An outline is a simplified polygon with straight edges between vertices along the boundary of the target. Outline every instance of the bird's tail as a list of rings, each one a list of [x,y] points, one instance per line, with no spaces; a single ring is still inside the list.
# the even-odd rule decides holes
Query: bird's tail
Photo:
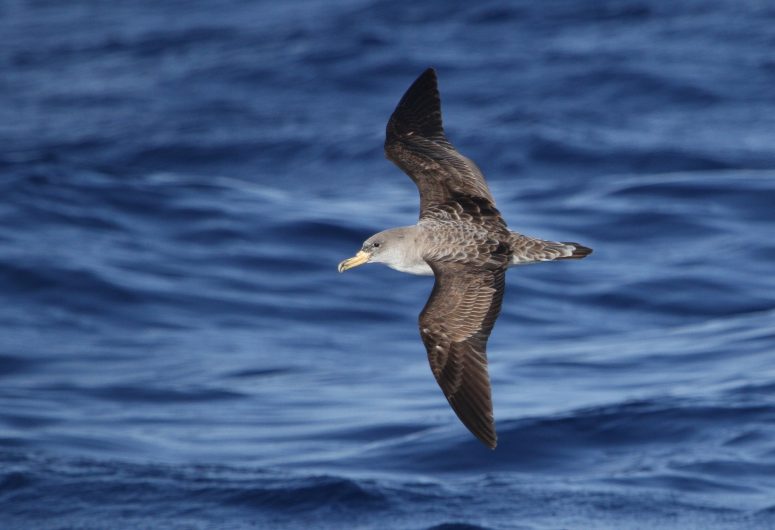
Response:
[[[561,244],[567,247],[572,247],[570,255],[556,258],[557,259],[581,259],[587,256],[594,251],[590,248],[574,242],[564,242]]]
[[[547,261],[563,260],[568,259],[581,259],[592,253],[592,249],[575,242],[562,242],[548,241],[535,238],[512,232],[511,242],[512,258],[511,265],[516,265]]]

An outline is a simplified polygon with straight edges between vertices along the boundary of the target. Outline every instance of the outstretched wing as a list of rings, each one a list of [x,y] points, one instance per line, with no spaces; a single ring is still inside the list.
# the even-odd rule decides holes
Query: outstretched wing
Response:
[[[429,68],[415,81],[403,96],[387,124],[385,147],[386,156],[403,170],[416,184],[420,193],[420,217],[431,206],[445,203],[460,196],[467,196],[485,199],[495,206],[494,201],[481,172],[473,162],[456,151],[445,135],[442,124],[440,100],[435,70]]]
[[[497,439],[494,421],[489,377],[487,367],[486,344],[500,310],[505,286],[505,267],[492,270],[471,267],[458,263],[430,263],[435,275],[435,284],[430,297],[419,318],[420,333],[427,350],[431,368],[438,383],[451,406],[464,425],[481,441],[491,448],[496,447]]]

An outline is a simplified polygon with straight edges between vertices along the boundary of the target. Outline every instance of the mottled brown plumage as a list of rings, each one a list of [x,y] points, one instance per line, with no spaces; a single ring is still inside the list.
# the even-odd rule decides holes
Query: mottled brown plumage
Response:
[[[420,216],[416,226],[386,230],[369,238],[356,256],[342,262],[339,267],[340,272],[367,262],[381,262],[403,272],[435,275],[435,283],[429,299],[419,318],[420,333],[426,348],[432,372],[451,406],[461,421],[480,440],[493,449],[497,442],[487,365],[486,344],[501,309],[507,268],[523,263],[582,258],[592,250],[578,244],[546,241],[511,232],[499,212],[481,172],[473,162],[456,151],[444,133],[435,71],[429,68],[414,82],[401,99],[386,127],[385,155],[403,170],[417,185],[420,195]]]
[[[479,270],[465,263],[436,262],[431,264],[436,279],[432,293],[419,318],[420,334],[426,347],[432,371],[444,394],[458,417],[475,436],[488,446],[494,448],[497,442],[487,365],[486,344],[501,308],[505,282],[505,266]]]

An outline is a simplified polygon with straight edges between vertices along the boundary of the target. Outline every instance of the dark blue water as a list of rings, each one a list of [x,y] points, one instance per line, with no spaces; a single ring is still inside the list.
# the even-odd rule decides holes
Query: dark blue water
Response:
[[[0,523],[2,529],[206,528],[523,529],[775,528],[775,6],[755,1],[464,2],[324,1],[127,2],[6,0],[0,4]],[[438,68],[448,134],[461,151],[479,162],[512,229],[544,238],[578,241],[596,249],[588,259],[511,270],[505,304],[489,346],[499,446],[493,453],[480,444],[455,419],[430,373],[415,323],[433,282],[372,265],[339,276],[335,266],[374,231],[415,221],[418,195],[411,181],[382,157],[384,124],[401,94],[427,65]]]

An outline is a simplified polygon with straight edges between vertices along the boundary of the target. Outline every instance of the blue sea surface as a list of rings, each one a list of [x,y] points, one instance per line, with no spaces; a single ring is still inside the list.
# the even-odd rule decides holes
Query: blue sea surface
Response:
[[[641,529],[775,529],[775,4],[762,1],[565,0],[504,2],[345,0],[131,2],[7,0],[0,3],[0,524],[2,529]],[[335,267],[375,231],[416,222],[419,200],[413,182],[383,157],[384,124],[406,88],[429,65],[438,69],[447,134],[459,150],[479,163],[512,230],[547,239],[578,241],[595,249],[586,260],[543,264],[510,270],[504,307],[488,346],[499,447],[489,451],[458,422],[430,372],[416,322],[434,281],[370,265],[339,275]]]

